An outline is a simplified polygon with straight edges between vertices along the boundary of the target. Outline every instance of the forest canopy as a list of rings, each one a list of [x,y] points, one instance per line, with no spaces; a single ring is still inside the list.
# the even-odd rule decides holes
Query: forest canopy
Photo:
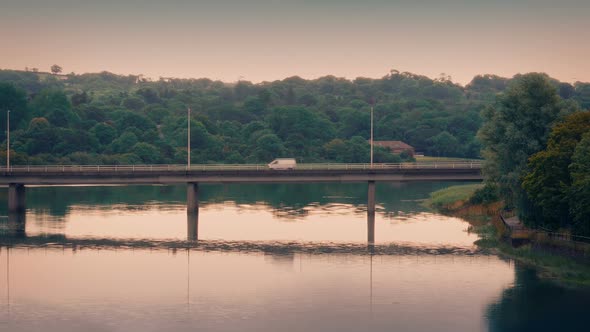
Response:
[[[312,80],[293,77],[278,81],[254,84],[247,81],[228,83],[206,79],[182,79],[164,78],[154,81],[135,75],[123,76],[106,72],[82,75],[0,70],[0,113],[10,110],[11,164],[108,164],[185,163],[187,154],[187,109],[191,108],[191,162],[196,163],[265,163],[277,157],[295,157],[301,162],[365,162],[369,161],[370,109],[374,108],[375,140],[401,140],[427,155],[470,158],[480,158],[480,144],[476,134],[482,124],[481,111],[517,77],[509,79],[491,75],[476,76],[465,88],[444,77],[436,79],[393,70],[380,79],[360,78],[352,80],[328,76]],[[590,107],[590,84],[579,82],[573,85],[551,80],[561,97],[586,108]],[[375,149],[375,162],[393,162],[409,159],[407,155],[394,155],[382,149]],[[6,158],[6,132],[2,131],[0,141],[4,142],[0,158]],[[0,126],[6,127],[6,116],[0,116]]]

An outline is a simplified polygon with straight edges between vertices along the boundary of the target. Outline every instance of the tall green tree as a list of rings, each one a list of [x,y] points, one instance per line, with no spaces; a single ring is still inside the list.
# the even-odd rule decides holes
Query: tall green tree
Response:
[[[26,123],[26,120],[28,116],[27,111],[27,103],[25,91],[16,87],[12,84],[8,83],[0,82],[0,141],[5,139],[6,137],[7,112],[10,111],[10,129],[13,130]]]
[[[572,229],[576,232],[588,236],[590,235],[590,131],[585,133],[576,148],[572,157],[572,162],[569,167],[571,172],[572,184],[569,192],[570,212],[573,219]]]
[[[571,226],[570,205],[569,197],[573,180],[570,171],[570,165],[577,146],[584,134],[590,132],[590,112],[577,112],[565,118],[563,122],[557,124],[551,132],[546,149],[535,154],[529,159],[528,166],[529,170],[525,175],[522,186],[526,191],[531,200],[532,206],[538,211],[533,211],[526,217],[528,224],[539,225],[554,229]],[[578,173],[584,170],[584,167],[575,167]]]
[[[531,73],[519,77],[504,93],[499,95],[494,105],[486,108],[483,112],[484,124],[477,134],[483,146],[482,154],[485,158],[484,171],[486,180],[497,184],[503,197],[508,205],[517,206],[526,209],[527,198],[521,186],[522,177],[526,168],[528,158],[535,153],[544,149],[552,126],[556,121],[577,109],[575,104],[561,101],[556,88],[545,74]]]
[[[286,150],[281,139],[277,135],[271,134],[267,134],[257,139],[256,144],[257,146],[254,153],[258,161],[263,162],[269,162],[276,158],[285,157],[285,152]]]

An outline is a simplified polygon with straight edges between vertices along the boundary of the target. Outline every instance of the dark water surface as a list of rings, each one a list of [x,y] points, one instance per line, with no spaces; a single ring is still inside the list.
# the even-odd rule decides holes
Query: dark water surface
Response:
[[[472,244],[478,238],[463,220],[428,212],[418,203],[432,191],[453,183],[415,183],[411,184],[378,184],[374,245],[367,243],[366,184],[278,185],[205,185],[200,188],[201,206],[199,216],[187,216],[185,208],[186,187],[182,186],[72,187],[63,188],[49,187],[27,188],[27,212],[25,217],[16,218],[0,217],[0,331],[471,331],[564,331],[585,330],[589,323],[590,293],[585,290],[567,289],[537,278],[535,271],[483,251]],[[6,216],[6,192],[4,188],[0,193],[0,215]]]

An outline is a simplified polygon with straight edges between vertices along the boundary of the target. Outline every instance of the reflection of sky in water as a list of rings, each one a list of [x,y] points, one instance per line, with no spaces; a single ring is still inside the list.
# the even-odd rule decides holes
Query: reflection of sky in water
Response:
[[[10,255],[10,299],[7,300],[6,265],[2,265],[0,283],[0,319],[4,321],[2,328],[12,331],[27,330],[61,331],[65,330],[110,331],[146,330],[151,331],[366,331],[478,331],[485,330],[485,310],[514,279],[513,267],[496,257],[480,256],[404,256],[310,255],[304,254],[282,255],[232,253],[184,251],[110,250],[12,249]],[[6,262],[7,250],[0,251],[0,261]],[[10,314],[5,308],[10,300]]]
[[[541,331],[553,326],[581,327],[590,301],[590,294],[571,291],[540,282],[509,262],[473,248],[477,235],[467,233],[468,224],[462,220],[426,212],[417,203],[434,188],[397,184],[377,187],[378,207],[375,224],[376,246],[367,246],[366,192],[357,186],[278,186],[238,188],[208,187],[200,209],[199,240],[187,242],[187,216],[183,200],[186,194],[185,187],[99,188],[32,189],[28,207],[25,237],[6,237],[12,248],[0,247],[0,330],[13,331],[288,331]],[[14,226],[0,217],[0,226]],[[294,187],[300,196],[294,197],[290,192]]]
[[[218,204],[209,204],[199,210],[199,240],[252,241],[350,242],[355,243],[367,242],[367,222],[365,212],[359,213],[359,207],[344,203],[309,206],[302,209],[305,213],[296,215],[290,214],[285,218],[281,209],[274,209],[265,204],[240,205],[227,202]],[[43,214],[30,213],[27,217],[26,233],[30,236],[45,234],[62,234],[68,237],[77,238],[86,237],[124,239],[128,238],[151,239],[187,239],[187,221],[184,206],[144,206],[136,210],[129,206],[114,206],[109,209],[97,209],[91,206],[71,206],[68,215],[60,219]],[[375,243],[391,243],[440,246],[445,245],[465,247],[471,246],[478,236],[467,232],[468,224],[460,219],[429,213],[406,214],[395,216],[377,213],[375,224]]]

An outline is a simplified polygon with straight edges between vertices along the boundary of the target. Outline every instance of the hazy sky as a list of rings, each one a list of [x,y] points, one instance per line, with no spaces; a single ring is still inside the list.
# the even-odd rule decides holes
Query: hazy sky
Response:
[[[384,76],[392,69],[435,77],[444,72],[461,84],[468,83],[474,75],[489,73],[506,76],[533,71],[545,72],[563,81],[590,81],[590,0],[138,0],[0,0],[0,69],[38,68],[47,72],[52,64],[60,64],[66,73],[98,72],[105,70],[120,74],[143,74],[151,78],[168,77],[196,78],[205,77],[231,82],[243,79],[256,82],[279,79],[295,75],[308,78],[332,75],[353,78],[360,76],[378,78]]]

